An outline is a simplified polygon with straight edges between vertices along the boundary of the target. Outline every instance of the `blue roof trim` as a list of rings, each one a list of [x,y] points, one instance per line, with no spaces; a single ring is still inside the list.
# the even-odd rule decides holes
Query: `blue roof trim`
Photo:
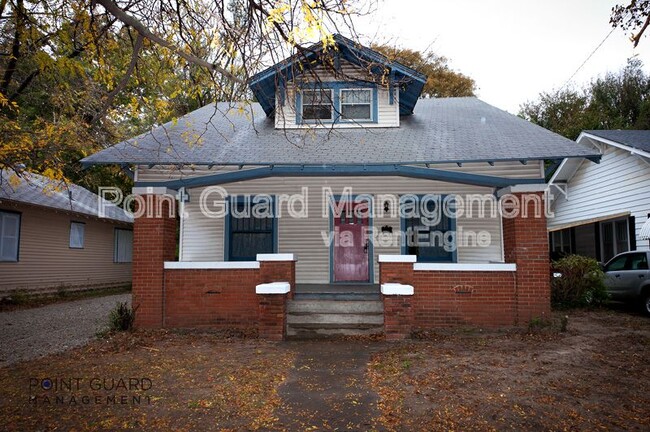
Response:
[[[164,186],[174,190],[183,187],[188,188],[215,185],[248,180],[271,177],[344,176],[400,176],[488,187],[505,187],[520,184],[535,184],[544,183],[544,179],[516,178],[507,178],[478,174],[399,165],[324,165],[320,166],[274,166],[223,173],[185,179],[156,182],[136,182],[136,186],[140,187],[153,186]]]
[[[578,155],[570,155],[561,157],[527,158],[503,158],[446,160],[438,161],[433,160],[415,161],[398,161],[382,163],[366,164],[376,166],[387,165],[391,166],[398,165],[427,165],[450,164],[489,163],[521,161],[558,160],[560,161],[565,158],[586,158],[596,163],[600,163],[601,155],[590,156]],[[271,162],[229,162],[225,163],[213,161],[209,162],[203,161],[193,161],[173,162],[157,161],[135,160],[128,163],[132,165],[147,165],[151,167],[159,165],[162,166],[173,165],[192,166],[190,165],[211,167],[218,166],[255,166],[255,167],[272,165],[277,166],[293,166],[297,164],[293,163]],[[83,169],[86,169],[96,165],[123,165],[124,161],[86,161],[85,159],[80,161]],[[330,166],[341,166],[341,164],[327,164]],[[362,166],[365,164],[361,163],[357,166]],[[301,165],[308,166],[307,164],[299,164]]]
[[[399,92],[400,98],[400,115],[411,115],[428,77],[427,76],[396,61],[391,61],[384,55],[337,34],[333,37],[339,49],[337,58],[342,58],[352,63],[359,64],[364,61],[381,65],[390,69],[393,76],[399,81],[406,81],[405,85],[400,86]],[[273,115],[275,108],[275,96],[277,87],[283,83],[293,78],[293,64],[300,62],[307,62],[314,59],[317,54],[323,50],[322,44],[318,43],[309,48],[309,52],[303,55],[299,54],[290,57],[254,75],[250,80],[249,86],[258,102],[262,107],[267,116]]]

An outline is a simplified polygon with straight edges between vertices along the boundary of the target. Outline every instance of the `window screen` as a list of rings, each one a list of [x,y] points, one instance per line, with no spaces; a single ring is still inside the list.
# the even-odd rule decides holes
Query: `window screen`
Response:
[[[16,213],[0,211],[0,261],[18,261],[19,240],[20,226],[20,214]]]
[[[355,120],[371,120],[371,108],[372,94],[370,89],[351,89],[349,90],[341,90],[341,114],[344,119]]]
[[[403,245],[403,252],[408,255],[417,255],[417,262],[454,262],[455,240],[455,220],[440,212],[438,223],[434,224],[430,222],[424,223],[423,215],[403,218],[404,238],[406,244]],[[428,214],[436,213],[435,202],[427,200],[426,205]],[[420,207],[419,202],[416,206]]]
[[[302,118],[305,120],[330,120],[333,118],[332,113],[333,110],[332,91],[328,89],[321,89],[317,90],[302,90]]]
[[[114,261],[114,262],[119,263],[127,263],[132,262],[132,254],[133,234],[133,230],[119,229],[115,229]]]
[[[70,226],[70,230],[69,247],[72,248],[80,249],[84,247],[85,227],[85,223],[75,222],[71,222]]]

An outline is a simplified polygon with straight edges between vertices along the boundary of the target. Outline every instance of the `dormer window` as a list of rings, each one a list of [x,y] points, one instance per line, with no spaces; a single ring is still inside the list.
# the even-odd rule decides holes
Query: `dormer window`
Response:
[[[320,84],[320,88],[301,89],[297,94],[296,102],[297,124],[332,123],[377,123],[377,88],[371,84],[359,82],[327,82]]]
[[[318,120],[333,121],[333,104],[332,89],[318,89],[316,90],[303,90],[302,95],[302,118],[305,120]]]
[[[368,121],[372,120],[372,110],[371,106],[372,102],[372,93],[371,89],[341,89],[340,91],[341,113],[343,120],[364,120]]]

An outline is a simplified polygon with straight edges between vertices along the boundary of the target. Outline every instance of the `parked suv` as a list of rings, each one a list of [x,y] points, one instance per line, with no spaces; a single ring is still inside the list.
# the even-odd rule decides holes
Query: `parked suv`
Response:
[[[620,254],[612,258],[604,267],[604,271],[606,275],[605,282],[608,292],[613,300],[640,302],[644,312],[650,316],[650,271],[649,267],[650,257],[650,251],[633,251]]]

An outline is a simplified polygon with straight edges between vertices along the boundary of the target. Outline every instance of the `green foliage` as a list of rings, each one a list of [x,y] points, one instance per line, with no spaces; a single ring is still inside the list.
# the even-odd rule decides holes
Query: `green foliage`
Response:
[[[609,73],[593,80],[583,89],[565,89],[541,93],[538,100],[520,105],[520,116],[532,122],[573,140],[577,138],[582,130],[615,129],[648,129],[650,125],[650,76],[644,72],[642,62],[635,58],[631,58],[623,69],[617,73]]]
[[[109,317],[109,326],[110,330],[115,331],[128,331],[132,330],[135,318],[136,310],[131,308],[126,302],[122,302],[117,304],[113,310],[111,310]]]
[[[604,283],[605,276],[597,261],[594,259],[577,255],[569,255],[556,261],[552,262],[552,273],[561,273],[561,277],[552,277],[551,282],[551,299],[553,306],[561,308],[574,307],[596,306],[604,304],[608,299],[608,295]]]
[[[456,97],[475,96],[476,84],[473,79],[459,72],[452,70],[449,66],[447,57],[439,56],[432,52],[421,52],[409,49],[398,48],[387,45],[373,45],[373,49],[380,52],[393,61],[397,61],[428,76],[427,81],[423,89],[423,94],[428,94],[433,97]]]

